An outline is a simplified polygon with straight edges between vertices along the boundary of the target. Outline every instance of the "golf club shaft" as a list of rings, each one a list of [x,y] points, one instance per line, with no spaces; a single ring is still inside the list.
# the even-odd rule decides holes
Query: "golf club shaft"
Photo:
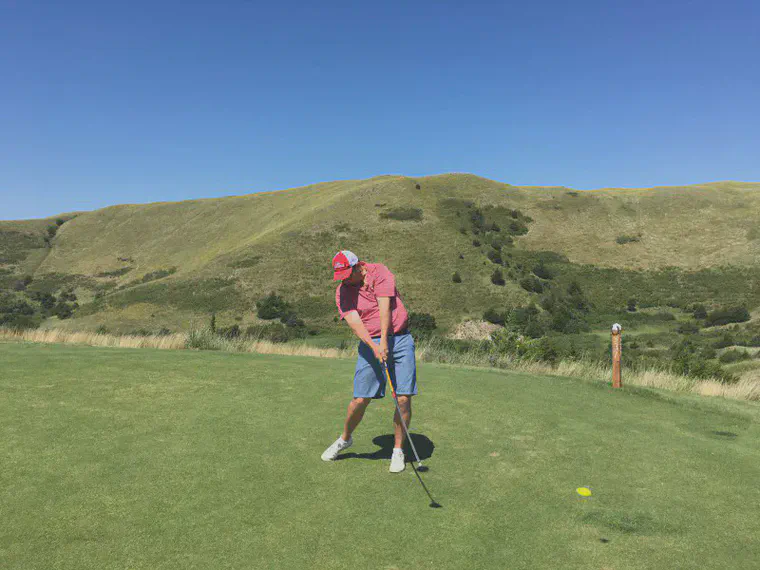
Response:
[[[387,362],[383,362],[383,364],[386,375],[391,391],[392,395],[401,424],[409,442],[416,459],[418,465],[422,465],[422,464],[404,420],[391,378],[388,367]]]

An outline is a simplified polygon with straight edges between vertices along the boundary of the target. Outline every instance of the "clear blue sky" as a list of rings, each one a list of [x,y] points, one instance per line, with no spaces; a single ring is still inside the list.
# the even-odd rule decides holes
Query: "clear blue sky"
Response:
[[[30,218],[115,204],[209,197],[285,188],[326,180],[367,177],[388,173],[420,175],[459,171],[522,185],[563,185],[581,189],[611,186],[639,187],[727,180],[760,181],[760,1],[746,0],[478,2],[450,1],[196,1],[104,2],[0,0],[0,219]]]

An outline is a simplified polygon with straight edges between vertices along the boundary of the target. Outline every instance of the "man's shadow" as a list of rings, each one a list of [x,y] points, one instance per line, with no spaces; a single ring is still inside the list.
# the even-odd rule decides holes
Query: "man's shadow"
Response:
[[[335,460],[354,459],[385,460],[391,459],[394,445],[394,436],[390,433],[373,438],[373,443],[380,448],[371,453],[356,453],[350,452],[338,456]],[[414,433],[409,434],[419,455],[420,460],[425,460],[431,457],[435,448],[434,443],[425,435]],[[408,440],[405,437],[403,448],[407,460],[414,460],[415,457]]]

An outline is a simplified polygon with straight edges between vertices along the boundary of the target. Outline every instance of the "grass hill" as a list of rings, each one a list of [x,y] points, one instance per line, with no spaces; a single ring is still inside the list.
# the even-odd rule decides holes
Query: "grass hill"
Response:
[[[39,311],[21,318],[43,326],[90,330],[105,327],[114,332],[184,330],[207,325],[213,312],[219,327],[262,325],[254,304],[274,290],[312,331],[338,335],[329,260],[337,249],[350,249],[366,260],[384,262],[396,272],[400,289],[412,311],[434,316],[440,333],[450,332],[466,319],[481,319],[489,309],[492,322],[509,321],[529,337],[538,338],[553,332],[564,335],[587,333],[561,349],[571,353],[599,344],[611,322],[621,321],[628,331],[637,330],[654,360],[676,332],[688,333],[707,324],[724,325],[720,311],[735,311],[751,328],[740,330],[745,347],[760,347],[760,329],[755,329],[760,298],[760,184],[728,182],[679,187],[577,191],[561,187],[515,187],[463,173],[418,178],[382,176],[366,180],[338,181],[276,192],[184,202],[117,206],[42,220],[0,222],[0,288],[6,306],[17,313],[29,311],[17,303],[28,303]],[[720,350],[739,342],[732,338]]]
[[[750,276],[760,263],[760,184],[721,183],[675,188],[578,192],[563,188],[521,188],[467,175],[454,174],[415,179],[394,176],[320,184],[303,188],[237,197],[170,203],[117,206],[60,218],[66,220],[52,237],[47,232],[54,219],[0,223],[0,259],[6,283],[27,274],[39,281],[38,288],[73,285],[84,305],[101,292],[102,302],[82,313],[86,325],[99,321],[86,313],[115,324],[121,319],[159,319],[174,327],[188,326],[192,316],[214,311],[244,316],[254,301],[273,289],[297,304],[306,318],[328,321],[333,315],[329,261],[334,250],[348,247],[365,259],[386,262],[398,275],[401,289],[415,310],[432,313],[446,326],[466,316],[479,316],[489,307],[527,301],[531,296],[509,277],[504,287],[491,284],[494,265],[486,256],[493,236],[512,240],[513,245],[497,243],[504,259],[511,255],[514,278],[522,274],[515,266],[533,264],[542,254],[548,265],[569,278],[588,280],[591,265],[611,287],[600,287],[595,301],[612,308],[626,304],[616,295],[634,293],[641,304],[664,304],[668,293],[653,287],[626,287],[624,280],[640,281],[642,271],[664,279],[669,287],[674,276],[698,290],[696,281],[719,268],[729,268],[727,281]],[[729,289],[754,305],[760,304],[760,292],[747,282],[744,294],[734,285]],[[501,232],[487,232],[470,220],[476,207],[483,212],[486,224],[496,222]],[[723,286],[713,291],[693,292],[693,301],[720,302]],[[510,234],[509,224],[516,221],[524,228]],[[462,278],[461,285],[451,282],[455,270]],[[604,288],[611,299],[601,299]],[[516,209],[520,219],[510,217]]]
[[[575,379],[421,364],[412,433],[428,470],[420,476],[442,508],[434,509],[410,466],[397,476],[388,473],[392,402],[373,402],[342,460],[324,464],[318,456],[338,433],[350,392],[353,361],[203,352],[113,349],[0,342],[0,390],[14,396],[0,399],[0,501],[4,511],[0,532],[0,565],[6,569],[47,568],[391,568],[521,568],[755,569],[759,558],[760,440],[758,404],[703,399],[632,388],[619,390]],[[575,489],[588,487],[593,495],[583,499]]]

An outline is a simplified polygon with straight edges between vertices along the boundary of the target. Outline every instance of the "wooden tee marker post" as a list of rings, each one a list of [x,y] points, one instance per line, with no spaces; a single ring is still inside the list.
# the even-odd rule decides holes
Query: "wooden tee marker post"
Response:
[[[622,388],[621,373],[622,340],[622,326],[616,322],[612,327],[612,382],[613,388]]]

